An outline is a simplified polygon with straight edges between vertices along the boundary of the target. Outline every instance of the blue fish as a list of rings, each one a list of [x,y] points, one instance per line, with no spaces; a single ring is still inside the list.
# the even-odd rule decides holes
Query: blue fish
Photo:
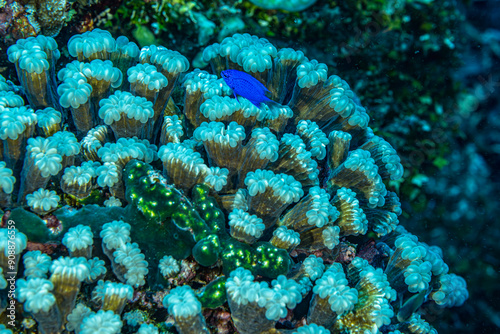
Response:
[[[251,75],[241,71],[237,70],[229,70],[225,70],[221,72],[223,78],[226,83],[233,91],[236,99],[238,95],[247,99],[253,104],[259,108],[262,102],[272,101],[264,94],[269,91],[263,84]]]

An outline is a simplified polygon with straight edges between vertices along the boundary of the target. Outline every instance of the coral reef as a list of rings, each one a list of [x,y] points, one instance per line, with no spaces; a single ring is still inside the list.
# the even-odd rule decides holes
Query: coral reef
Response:
[[[84,0],[75,1],[59,0],[0,0],[0,48],[6,49],[20,39],[42,35],[56,37],[59,43],[66,43],[70,35],[74,33],[82,33],[86,31],[92,30],[95,26],[103,24],[112,17],[112,11],[120,2],[120,0],[92,0],[88,1]],[[0,75],[8,67],[8,63],[4,53],[0,54]]]
[[[96,0],[88,1],[76,1],[72,2],[65,0],[31,0],[27,1],[5,0],[0,1],[0,36],[3,38],[2,43],[11,44],[19,39],[30,37],[34,37],[40,34],[52,37],[56,37],[65,26],[71,30],[84,32],[89,29],[91,30],[97,21],[104,21],[100,14],[105,11],[106,1],[100,1]]]
[[[115,40],[109,32],[97,29],[71,38],[68,43],[69,54],[78,59],[68,63],[56,75],[57,45],[52,38],[41,36],[19,41],[8,50],[10,60],[15,64],[28,106],[16,105],[22,100],[11,93],[0,96],[2,124],[2,157],[8,157],[1,170],[5,226],[0,228],[0,265],[4,274],[13,275],[12,260],[17,265],[23,255],[24,266],[14,273],[18,290],[15,328],[27,328],[29,319],[34,319],[39,332],[56,333],[65,330],[80,333],[126,331],[196,333],[316,333],[373,332],[429,333],[435,331],[425,319],[432,308],[461,306],[469,296],[464,279],[448,272],[439,248],[429,246],[397,224],[402,210],[398,196],[390,188],[391,181],[399,181],[404,169],[395,150],[368,126],[370,117],[347,83],[336,75],[328,75],[328,66],[289,48],[278,49],[266,39],[239,33],[204,49],[203,60],[211,65],[212,73],[197,69],[188,73],[189,63],[183,55],[159,45],[139,48],[123,36]],[[258,104],[240,96],[232,99],[233,91],[219,75],[226,69],[244,71],[269,89],[271,101]],[[42,119],[50,115],[52,125],[37,125],[39,113]]]
[[[314,58],[334,68],[344,79],[352,84],[352,89],[374,116],[371,126],[376,133],[390,140],[399,153],[407,174],[406,178],[393,183],[411,200],[406,205],[422,208],[427,200],[422,181],[425,177],[433,174],[449,162],[445,157],[449,149],[447,142],[456,134],[457,125],[447,120],[457,108],[459,85],[454,79],[454,70],[460,66],[459,54],[464,42],[461,26],[463,18],[455,1],[444,1],[437,7],[433,1],[331,1],[319,1],[305,9],[298,7],[299,3],[310,3],[314,1],[197,1],[151,2],[139,0],[126,0],[106,27],[117,33],[133,33],[137,41],[145,45],[158,41],[168,41],[170,46],[192,59],[195,67],[204,68],[207,63],[202,60],[200,48],[214,42],[220,43],[225,37],[236,32],[248,32],[265,37],[281,47],[308,46],[304,51],[309,58]],[[293,5],[295,11],[262,7],[276,3]]]

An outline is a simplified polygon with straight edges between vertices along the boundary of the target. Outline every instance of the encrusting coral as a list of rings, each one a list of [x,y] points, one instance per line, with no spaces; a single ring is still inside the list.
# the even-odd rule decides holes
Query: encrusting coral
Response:
[[[431,303],[448,307],[461,305],[468,297],[464,279],[449,273],[439,251],[421,242],[397,223],[402,210],[396,194],[387,189],[388,181],[401,178],[403,170],[395,150],[368,127],[369,117],[346,83],[337,75],[328,76],[328,67],[292,49],[278,50],[266,40],[246,34],[230,37],[205,49],[204,60],[210,63],[214,74],[199,70],[185,73],[190,65],[185,57],[164,47],[150,46],[140,50],[121,36],[116,41],[107,31],[97,30],[72,37],[67,45],[71,55],[78,58],[54,75],[59,52],[52,39],[39,37],[23,40],[8,50],[31,107],[10,105],[12,94],[0,95],[1,116],[19,118],[19,129],[5,132],[24,134],[3,139],[3,155],[9,154],[14,140],[17,153],[1,167],[3,208],[11,209],[12,220],[21,214],[30,218],[17,226],[15,256],[19,257],[29,241],[37,243],[62,242],[60,257],[33,250],[24,254],[24,280],[20,271],[17,285],[25,311],[19,319],[33,315],[41,332],[73,331],[86,334],[101,329],[116,334],[124,328],[141,333],[169,332],[175,327],[178,333],[311,333],[412,332],[433,328],[420,317],[420,310]],[[270,89],[272,101],[256,106],[244,97],[232,98],[233,92],[219,76],[225,68],[247,72]],[[8,263],[7,228],[0,229],[1,264]],[[15,198],[20,206],[26,201],[39,216],[11,206]],[[50,199],[27,195],[40,188]],[[35,50],[37,58],[26,58],[24,50]],[[15,187],[18,174],[22,181]]]

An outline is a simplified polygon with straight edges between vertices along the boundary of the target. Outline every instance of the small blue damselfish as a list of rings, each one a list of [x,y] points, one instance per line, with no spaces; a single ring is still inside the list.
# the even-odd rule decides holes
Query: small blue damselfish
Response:
[[[221,72],[223,78],[226,83],[233,91],[236,99],[238,95],[247,99],[256,106],[259,107],[262,102],[272,101],[264,94],[269,91],[263,84],[251,75],[241,71],[237,70],[229,69],[231,70],[225,70]]]

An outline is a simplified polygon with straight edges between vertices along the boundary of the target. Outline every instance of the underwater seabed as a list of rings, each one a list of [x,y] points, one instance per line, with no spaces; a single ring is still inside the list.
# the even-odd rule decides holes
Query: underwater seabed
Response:
[[[211,65],[213,74],[198,69],[188,72],[190,62],[181,54],[161,46],[139,47],[122,36],[115,40],[108,32],[98,29],[70,38],[67,51],[75,59],[55,74],[60,53],[54,39],[42,36],[20,40],[8,49],[9,60],[16,66],[20,89],[0,77],[0,155],[0,204],[4,212],[0,234],[0,286],[3,306],[0,319],[7,324],[0,332],[83,333],[160,333],[436,333],[426,319],[433,308],[460,306],[469,297],[464,279],[449,272],[438,247],[426,245],[399,225],[400,203],[397,194],[387,189],[388,180],[400,180],[404,171],[395,149],[368,127],[369,117],[344,79],[328,73],[328,66],[306,58],[300,50],[277,49],[265,39],[239,33],[205,49],[203,59]],[[219,74],[228,68],[249,73],[269,89],[272,102],[256,106],[243,97],[236,98]]]

